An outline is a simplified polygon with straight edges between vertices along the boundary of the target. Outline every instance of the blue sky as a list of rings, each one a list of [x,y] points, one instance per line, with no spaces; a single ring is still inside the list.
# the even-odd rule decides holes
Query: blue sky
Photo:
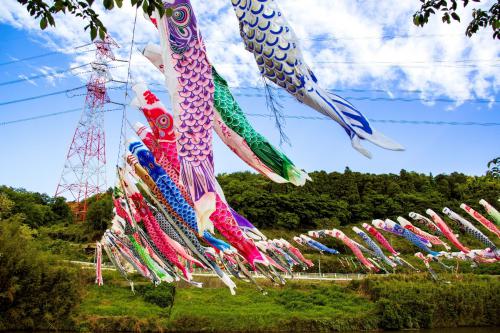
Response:
[[[393,100],[353,100],[354,104],[370,119],[500,123],[499,103],[464,102],[459,99],[479,99],[500,100],[498,89],[498,47],[489,54],[479,56],[476,49],[489,48],[494,42],[482,36],[477,42],[464,41],[458,57],[449,61],[450,66],[436,65],[439,54],[423,64],[401,54],[402,59],[413,64],[396,66],[389,71],[382,66],[385,61],[396,61],[380,54],[374,59],[355,58],[359,65],[341,67],[324,65],[318,68],[322,59],[333,59],[328,54],[323,58],[314,58],[318,78],[326,77],[329,89],[341,89],[340,95],[358,98],[446,98],[460,101],[454,103],[446,102],[425,103],[421,101],[405,102]],[[371,161],[353,150],[343,130],[334,121],[320,120],[287,119],[285,130],[292,143],[281,147],[296,164],[307,171],[321,170],[341,171],[347,166],[356,171],[375,173],[397,173],[401,169],[437,174],[457,171],[473,175],[485,174],[487,162],[500,154],[499,143],[500,126],[449,126],[373,123],[374,127],[403,144],[407,150],[403,152],[386,151],[366,143],[374,156]],[[0,166],[0,183],[53,194],[59,179],[65,158],[80,112],[78,111],[54,117],[0,126],[0,138],[3,143],[3,157]],[[0,104],[4,102],[81,86],[86,75],[65,75],[61,78],[41,79],[6,85],[1,83],[27,76],[41,74],[44,67],[48,72],[84,63],[92,53],[81,55],[59,53],[27,61],[0,66]],[[47,53],[62,48],[84,44],[88,34],[82,31],[76,36],[80,39],[71,41],[71,35],[59,35],[53,32],[41,33],[33,27],[16,26],[5,14],[0,12],[0,64],[16,59]],[[73,97],[61,94],[37,100],[0,106],[0,123],[55,112],[83,107],[84,96]],[[208,26],[206,35],[208,50],[215,49],[213,61],[235,86],[245,87],[253,84],[246,79],[247,72],[256,77],[255,67],[241,65],[224,69],[224,59],[219,57],[221,47],[216,44],[222,39],[236,41],[228,50],[235,50],[234,57],[241,61],[249,59],[235,36],[225,37],[218,36],[219,31]],[[116,162],[120,127],[121,111],[106,113],[105,119],[109,186],[114,183],[114,166]],[[247,166],[242,162],[217,139],[215,143],[215,164],[217,173],[248,170]],[[278,146],[280,137],[271,119],[259,117],[250,117],[251,124]],[[268,114],[264,98],[237,96],[246,113]],[[286,115],[319,116],[319,114],[289,98],[281,99]],[[491,60],[489,68],[478,68],[473,72],[459,73],[464,70],[457,65],[456,59]],[[326,47],[346,54],[346,59],[353,59],[352,50],[342,44],[331,47],[322,43],[305,44],[311,48],[306,51],[322,55]],[[139,63],[137,77],[148,82],[162,83],[158,73],[147,75],[154,69]],[[128,119],[132,122],[145,120],[137,110],[128,107]],[[123,90],[111,90],[111,100],[124,103]],[[419,39],[408,38],[402,48],[418,47]],[[360,39],[370,36],[369,32],[351,31],[351,35]],[[117,52],[121,58],[127,57],[127,45]],[[145,42],[152,39],[150,31],[139,36]],[[365,70],[364,60],[378,65]],[[463,32],[456,26],[446,34]],[[158,93],[161,100],[168,102],[166,93]],[[401,90],[421,90],[419,94],[402,92]],[[9,14],[20,15],[12,5]],[[390,28],[382,24],[381,31],[386,34]],[[248,93],[252,91],[242,88],[234,92]],[[299,37],[305,27],[296,27]],[[387,93],[374,92],[373,89],[385,89]],[[207,23],[213,22],[213,16],[206,16]],[[105,109],[113,109],[118,106],[110,104]],[[429,71],[435,71],[434,75],[424,76]],[[119,67],[116,77],[123,75]],[[387,44],[380,44],[380,48],[388,48]],[[84,94],[83,88],[74,94]],[[77,26],[67,30],[79,31]],[[319,36],[325,31],[314,31]],[[286,8],[294,5],[287,1]],[[125,31],[115,31],[126,36]],[[352,89],[365,90],[356,93]],[[420,34],[430,33],[424,29]]]

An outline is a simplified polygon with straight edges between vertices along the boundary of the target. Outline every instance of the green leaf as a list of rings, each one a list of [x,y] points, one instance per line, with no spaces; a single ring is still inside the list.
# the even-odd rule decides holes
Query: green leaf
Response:
[[[419,15],[414,15],[413,17],[413,21],[414,25],[418,26],[419,24]]]
[[[123,0],[115,0],[116,4],[119,8],[121,8],[123,4]]]
[[[103,3],[104,7],[108,10],[111,10],[114,6],[114,1],[112,0],[104,0]]]
[[[51,26],[55,26],[55,22],[53,16],[50,14],[48,14],[47,17],[48,21]]]
[[[451,14],[451,16],[452,18],[457,21],[460,22],[460,18],[458,14],[454,12]]]
[[[149,5],[147,0],[144,0],[143,5],[142,3],[142,8],[145,13],[149,12],[148,11],[148,7]]]
[[[97,36],[97,30],[95,26],[93,24],[90,28],[90,32],[91,40],[94,40]]]
[[[42,30],[46,29],[47,25],[47,19],[48,18],[44,17],[40,20],[40,27]]]
[[[106,36],[106,31],[102,28],[100,28],[99,31],[99,36],[101,40],[104,40]]]

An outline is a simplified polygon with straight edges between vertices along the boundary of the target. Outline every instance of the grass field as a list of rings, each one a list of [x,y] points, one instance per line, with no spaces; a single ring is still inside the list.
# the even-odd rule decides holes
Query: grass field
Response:
[[[145,301],[139,293],[133,294],[130,288],[113,272],[106,272],[104,287],[89,285],[83,302],[77,311],[76,322],[78,330],[141,331],[194,331],[223,332],[334,331],[370,330],[384,328],[407,328],[480,325],[499,325],[499,305],[500,282],[496,277],[448,276],[449,283],[435,284],[424,275],[414,275],[402,279],[373,277],[346,285],[341,285],[328,281],[290,281],[284,286],[275,286],[263,282],[267,294],[260,293],[252,284],[238,282],[237,296],[232,296],[227,289],[220,287],[210,287],[210,284],[219,285],[210,278],[205,278],[208,286],[202,289],[181,286],[176,288],[175,301],[172,307],[163,308]],[[434,293],[441,298],[434,303],[429,301]],[[401,308],[394,308],[396,299],[401,304]],[[462,311],[469,311],[470,315],[460,315]],[[458,300],[462,304],[459,310],[456,304]],[[425,312],[424,317],[414,314]],[[451,308],[449,314],[445,307]],[[383,292],[390,289],[390,294]]]

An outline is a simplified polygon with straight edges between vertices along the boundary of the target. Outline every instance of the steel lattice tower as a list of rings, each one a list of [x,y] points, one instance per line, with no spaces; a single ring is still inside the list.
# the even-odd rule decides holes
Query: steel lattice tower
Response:
[[[94,42],[96,49],[95,59],[92,64],[92,73],[87,85],[87,91],[83,110],[72,139],[55,196],[64,196],[78,203],[76,213],[78,218],[84,220],[87,212],[87,198],[106,191],[106,164],[104,118],[103,106],[110,101],[105,87],[109,79],[107,62],[115,59],[111,48],[118,45],[108,36],[104,39]]]

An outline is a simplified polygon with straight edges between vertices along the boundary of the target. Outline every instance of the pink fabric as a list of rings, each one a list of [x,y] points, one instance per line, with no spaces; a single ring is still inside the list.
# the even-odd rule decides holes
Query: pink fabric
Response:
[[[378,242],[380,244],[393,255],[398,256],[399,254],[391,245],[383,235],[377,230],[373,227],[367,224],[363,224],[363,226]]]
[[[471,252],[469,251],[471,250],[462,244],[460,242],[452,231],[441,218],[438,214],[429,209],[426,214],[430,215],[433,220],[446,238],[457,248],[461,251],[467,254],[467,253]]]
[[[186,279],[190,280],[191,276],[182,263],[178,259],[176,251],[170,246],[169,242],[164,233],[163,233],[154,217],[145,203],[143,198],[140,193],[133,193],[130,197],[134,204],[141,217],[143,223],[146,229],[148,234],[151,238],[153,242],[162,254],[171,262],[178,268],[182,271]]]
[[[361,251],[357,245],[353,243],[351,239],[344,234],[340,232],[334,232],[334,237],[335,237],[341,240],[344,244],[348,246],[360,262],[366,267],[371,270],[375,272],[379,272],[379,269],[373,265],[370,261],[368,261]]]
[[[490,221],[485,217],[467,205],[462,203],[461,208],[463,209],[472,217],[490,231],[500,238],[500,232],[496,226],[495,225],[495,224]]]
[[[142,110],[153,130],[153,136],[156,132],[161,137],[155,137],[157,143],[149,141],[150,148],[157,162],[165,168],[170,178],[174,181],[187,201],[192,205],[193,202],[185,188],[181,183],[179,177],[179,163],[177,157],[175,140],[172,140],[173,131],[171,126],[158,127],[156,124],[166,123],[165,117],[169,113],[154,94],[149,91],[141,92],[150,99],[152,107],[145,107],[143,98],[139,98]],[[210,219],[215,227],[245,258],[252,266],[257,262],[266,263],[267,261],[258,250],[252,240],[249,239],[244,236],[225,202],[216,193],[216,210],[210,215]],[[162,131],[166,134],[162,137],[161,135]],[[147,133],[143,129],[141,133]],[[136,92],[141,93],[137,88]],[[146,134],[141,136],[148,137]],[[174,178],[170,176],[172,173]]]

